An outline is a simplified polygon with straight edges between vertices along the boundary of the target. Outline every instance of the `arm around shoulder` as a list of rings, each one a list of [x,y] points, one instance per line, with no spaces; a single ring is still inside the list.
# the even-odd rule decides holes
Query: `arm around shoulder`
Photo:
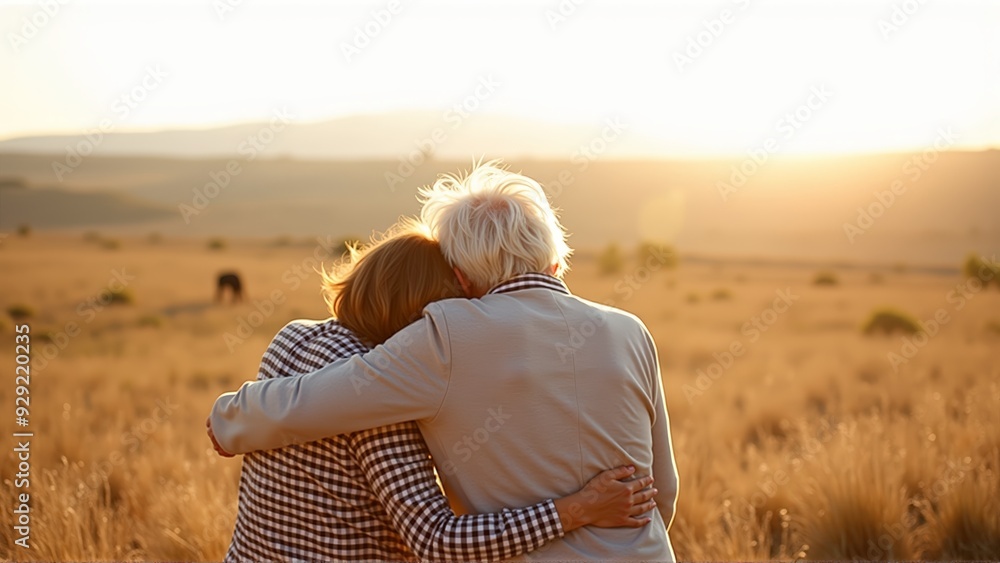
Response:
[[[433,417],[441,406],[449,382],[451,363],[450,343],[443,315],[427,314],[424,318],[412,324],[366,354],[353,356],[310,373],[244,384],[237,392],[224,394],[217,399],[211,414],[212,427],[219,444],[228,452],[239,453],[276,448],[295,443],[310,442],[330,436],[407,421]],[[433,313],[432,306],[426,312]]]

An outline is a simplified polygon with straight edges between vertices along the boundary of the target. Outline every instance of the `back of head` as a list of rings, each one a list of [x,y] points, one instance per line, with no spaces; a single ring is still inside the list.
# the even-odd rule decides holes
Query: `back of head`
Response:
[[[531,178],[508,171],[496,160],[476,166],[467,176],[444,175],[431,186],[420,191],[423,204],[421,218],[440,243],[444,256],[476,286],[487,290],[517,275],[534,272],[547,274],[553,265],[559,278],[568,268],[567,260],[572,251],[566,243],[566,234],[539,183]]]
[[[439,245],[425,228],[414,222],[402,222],[362,251],[352,247],[349,259],[330,272],[323,272],[324,296],[332,313],[338,321],[369,345],[381,344],[396,332],[420,318],[424,307],[436,300],[463,296],[452,269],[441,253]]]

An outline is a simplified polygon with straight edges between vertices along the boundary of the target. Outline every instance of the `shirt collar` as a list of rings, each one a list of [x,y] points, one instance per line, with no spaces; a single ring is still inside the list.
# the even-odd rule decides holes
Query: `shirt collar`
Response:
[[[546,274],[536,273],[528,273],[516,276],[496,286],[489,291],[488,294],[494,294],[507,293],[527,289],[548,289],[569,295],[570,292],[564,282],[557,278]]]

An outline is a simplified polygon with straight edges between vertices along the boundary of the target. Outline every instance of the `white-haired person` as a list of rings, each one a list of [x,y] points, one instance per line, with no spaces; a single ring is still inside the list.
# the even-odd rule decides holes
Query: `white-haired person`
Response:
[[[581,527],[525,556],[532,560],[675,560],[667,532],[674,514],[678,483],[655,343],[637,316],[573,296],[560,278],[568,267],[566,235],[538,182],[506,170],[491,162],[477,167],[465,177],[444,176],[423,192],[422,220],[428,224],[469,299],[448,299],[428,305],[419,319],[368,352],[304,375],[245,384],[239,391],[219,396],[209,418],[218,452],[245,453],[415,419],[437,465],[446,494],[458,513],[491,512],[577,491],[599,470],[627,463],[654,478],[657,492],[649,526],[622,528]]]
[[[416,424],[410,421],[246,455],[241,472],[237,520],[226,561],[331,560],[370,560],[495,561],[519,555],[582,525],[643,525],[646,519],[633,517],[647,510],[652,490],[642,491],[649,479],[615,480],[631,475],[635,469],[622,468],[602,473],[580,492],[524,508],[471,516],[455,516],[437,483],[429,452]],[[278,333],[263,356],[258,376],[260,380],[314,370],[377,345],[419,317],[425,305],[435,300],[461,295],[455,278],[436,241],[411,224],[401,224],[380,241],[353,255],[335,271],[324,276],[324,292],[334,317],[325,321],[292,321]]]

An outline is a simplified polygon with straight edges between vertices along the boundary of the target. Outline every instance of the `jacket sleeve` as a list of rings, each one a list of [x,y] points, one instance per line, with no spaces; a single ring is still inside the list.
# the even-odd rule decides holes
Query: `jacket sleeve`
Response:
[[[239,454],[317,440],[325,437],[412,420],[434,418],[442,403],[449,383],[451,365],[449,336],[443,313],[434,304],[425,309],[425,316],[364,355],[356,355],[310,373],[246,383],[236,392],[224,394],[217,399],[210,415],[212,428],[218,442],[227,452]]]
[[[512,558],[537,548],[546,542],[564,535],[561,522],[552,499],[525,508],[505,509],[497,513],[456,516],[438,486],[429,452],[416,423],[408,422],[356,433],[351,436],[352,450],[380,503],[385,507],[394,527],[420,559],[430,561],[498,561]]]
[[[660,491],[656,497],[657,507],[668,531],[674,518],[678,489],[678,479],[663,388],[656,347],[651,335],[644,329],[645,337],[648,344],[648,355],[651,390],[653,394],[653,420],[652,424],[653,468],[654,486]]]

